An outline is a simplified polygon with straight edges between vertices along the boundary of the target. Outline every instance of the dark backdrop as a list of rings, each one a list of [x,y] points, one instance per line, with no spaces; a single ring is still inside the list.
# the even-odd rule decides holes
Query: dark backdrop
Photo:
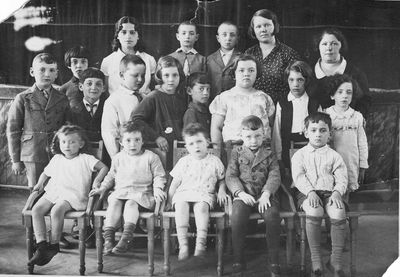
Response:
[[[230,20],[238,24],[241,34],[239,48],[243,50],[257,42],[247,37],[247,28],[252,14],[258,9],[268,8],[276,12],[282,27],[277,37],[303,55],[304,59],[313,65],[318,57],[317,53],[313,52],[312,38],[318,31],[327,26],[336,26],[342,30],[349,42],[349,51],[345,57],[360,67],[367,75],[371,87],[388,88],[400,88],[400,2],[393,1],[307,0],[230,0],[208,1],[183,0],[32,0],[26,6],[45,6],[54,8],[56,12],[53,22],[47,25],[32,27],[25,27],[18,31],[14,31],[12,17],[0,24],[0,75],[6,83],[30,85],[33,81],[27,72],[34,54],[25,49],[24,42],[33,35],[52,38],[63,42],[48,47],[44,49],[54,54],[61,62],[60,73],[57,83],[62,84],[72,76],[62,62],[64,51],[76,44],[86,45],[92,52],[92,65],[99,65],[102,59],[111,52],[111,42],[113,35],[113,24],[123,15],[135,16],[143,23],[143,40],[147,47],[147,52],[157,58],[173,51],[179,46],[175,36],[177,22],[194,18],[199,25],[200,38],[196,45],[196,49],[205,56],[219,48],[215,37],[217,25],[224,20]]]

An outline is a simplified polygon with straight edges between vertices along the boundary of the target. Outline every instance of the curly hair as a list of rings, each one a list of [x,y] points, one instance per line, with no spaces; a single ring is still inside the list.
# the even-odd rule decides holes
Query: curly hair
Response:
[[[182,136],[185,140],[185,137],[192,136],[193,136],[200,133],[204,135],[205,138],[208,138],[209,136],[208,132],[204,126],[199,123],[190,123],[183,129],[182,134]]]
[[[327,76],[326,87],[329,96],[333,96],[341,85],[344,83],[351,83],[353,88],[353,94],[352,101],[357,100],[362,97],[363,94],[359,86],[357,81],[350,76],[346,74],[336,74],[332,76]]]
[[[318,54],[319,52],[319,45],[324,35],[326,34],[335,36],[337,40],[341,43],[341,47],[339,51],[341,55],[345,54],[348,50],[348,44],[346,39],[342,32],[339,29],[335,28],[328,28],[324,29],[313,38],[314,49]]]
[[[311,68],[306,62],[302,61],[294,61],[288,65],[284,72],[284,80],[287,81],[289,77],[291,71],[297,72],[301,74],[304,77],[305,81],[305,88],[307,89],[310,83],[313,78],[313,72]]]
[[[134,47],[135,51],[143,52],[145,48],[143,43],[142,40],[142,33],[140,23],[136,18],[129,16],[122,16],[115,24],[115,30],[113,39],[112,44],[112,48],[113,52],[114,52],[121,48],[121,45],[118,39],[118,35],[119,33],[122,29],[123,28],[123,24],[130,23],[134,25],[135,29],[138,34],[138,39],[137,43]]]
[[[57,154],[63,154],[60,149],[59,136],[62,134],[66,135],[73,134],[78,134],[78,135],[84,143],[84,146],[80,149],[79,153],[89,153],[89,141],[85,131],[82,127],[75,125],[69,124],[67,125],[63,125],[56,133],[53,138],[51,146],[51,151],[54,155]]]

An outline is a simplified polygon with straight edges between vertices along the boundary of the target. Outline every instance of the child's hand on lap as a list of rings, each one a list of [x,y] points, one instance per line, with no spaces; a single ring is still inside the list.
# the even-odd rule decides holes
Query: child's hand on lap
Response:
[[[162,202],[166,197],[165,193],[162,189],[158,188],[154,188],[154,192],[153,192],[155,200],[158,202]]]
[[[256,201],[253,196],[243,191],[239,193],[238,196],[244,203],[250,206],[254,206],[256,202]]]
[[[218,192],[217,199],[217,201],[220,206],[222,206],[226,204],[228,200],[228,196],[225,189],[221,188],[220,188]]]
[[[164,137],[160,136],[155,140],[155,141],[157,145],[162,151],[167,152],[168,150],[168,142]]]
[[[264,213],[270,206],[271,208],[270,197],[270,192],[266,191],[264,191],[258,201],[258,209],[260,213]]]
[[[89,197],[96,195],[101,195],[105,190],[106,189],[99,187],[101,188],[94,187],[89,193]]]
[[[312,191],[308,193],[307,198],[311,207],[316,208],[320,205],[322,206],[322,204],[321,200],[318,196],[315,191]]]
[[[336,205],[336,207],[340,209],[344,208],[343,207],[342,197],[341,196],[339,192],[337,191],[333,191],[333,192],[330,198],[329,199],[329,205],[337,204]]]
[[[23,173],[24,168],[24,164],[21,162],[16,162],[12,163],[12,171],[15,173],[13,174],[19,175]]]

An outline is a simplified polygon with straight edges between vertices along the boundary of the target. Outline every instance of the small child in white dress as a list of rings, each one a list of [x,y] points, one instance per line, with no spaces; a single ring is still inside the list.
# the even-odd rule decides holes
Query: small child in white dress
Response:
[[[364,180],[365,171],[368,167],[368,146],[367,139],[364,127],[365,121],[361,113],[350,107],[350,103],[358,96],[358,86],[355,80],[347,75],[338,75],[340,74],[329,77],[329,94],[336,104],[328,108],[324,111],[329,114],[332,120],[332,138],[331,140],[332,148],[338,152],[342,157],[348,170],[348,190],[353,191],[357,190],[360,184],[363,184]]]
[[[191,205],[193,205],[197,232],[194,256],[201,256],[205,254],[206,246],[206,241],[209,219],[209,212],[214,206],[217,201],[220,205],[224,204],[227,198],[225,180],[224,182],[225,170],[224,166],[219,158],[207,152],[208,144],[207,138],[208,136],[207,132],[201,124],[197,123],[191,123],[186,126],[182,133],[185,142],[185,146],[189,154],[181,158],[170,173],[173,178],[168,195],[168,206],[174,205],[175,209],[175,217],[179,247],[179,253],[178,260],[188,259],[189,253],[187,233],[189,225],[189,210]],[[215,194],[218,187],[218,195]]]
[[[163,190],[166,182],[166,174],[160,159],[158,155],[150,151],[143,148],[143,143],[144,126],[138,123],[128,122],[123,124],[120,129],[122,150],[113,157],[110,171],[105,178],[100,187],[92,190],[89,195],[100,194],[114,186],[114,190],[108,198],[108,205],[104,227],[104,254],[117,254],[127,252],[129,243],[133,240],[133,235],[139,216],[139,208],[142,207],[149,210],[154,210],[156,200],[161,202],[166,196]],[[115,231],[120,220],[122,214],[124,221],[123,232],[121,238],[115,247]]]
[[[65,213],[72,210],[82,210],[86,209],[88,199],[88,195],[91,188],[92,174],[95,170],[99,172],[93,182],[93,187],[98,186],[108,172],[108,168],[100,161],[93,156],[85,153],[87,149],[87,138],[84,131],[81,127],[74,125],[65,125],[60,128],[53,139],[52,147],[52,151],[55,155],[45,168],[33,190],[34,191],[40,191],[45,190],[44,194],[33,207],[32,212],[33,229],[36,237],[37,249],[35,253],[28,263],[30,265],[46,265],[59,251],[59,243],[63,227]],[[46,241],[46,234],[45,215],[50,211],[51,219],[51,230],[50,245]],[[49,178],[48,184],[44,187],[44,185]]]

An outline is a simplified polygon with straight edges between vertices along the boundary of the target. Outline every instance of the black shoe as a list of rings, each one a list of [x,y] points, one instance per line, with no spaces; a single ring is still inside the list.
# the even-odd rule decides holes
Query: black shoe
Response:
[[[40,245],[38,243],[38,248],[33,257],[28,263],[28,265],[32,265],[37,264],[35,265],[41,266],[45,265],[50,262],[53,257],[60,251],[59,244],[54,244],[48,245],[47,242],[43,242],[46,244]]]
[[[43,254],[48,248],[48,244],[46,241],[42,241],[38,243],[37,243],[35,252],[31,259],[28,262],[28,264],[29,266],[37,264],[37,262],[41,259],[42,259]]]
[[[61,249],[71,249],[73,248],[71,243],[65,238],[64,234],[62,234],[60,238],[60,240],[59,244]]]

